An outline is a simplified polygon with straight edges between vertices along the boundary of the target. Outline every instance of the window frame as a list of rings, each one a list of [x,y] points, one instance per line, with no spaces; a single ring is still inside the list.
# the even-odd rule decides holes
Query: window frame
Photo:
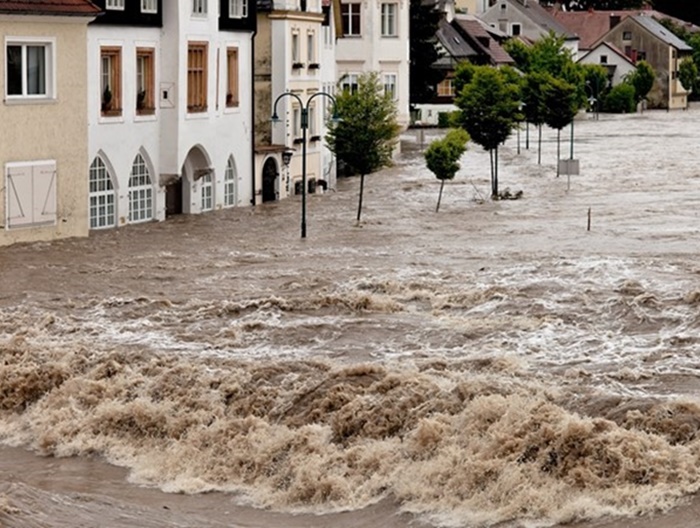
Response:
[[[122,90],[122,46],[100,46],[100,91],[101,113],[102,117],[114,117],[121,116],[123,111]],[[109,59],[109,83],[111,83],[111,88],[105,86],[105,59]],[[110,91],[110,96],[108,101],[106,94],[108,88]]]
[[[341,5],[341,17],[343,33],[343,37],[362,37],[362,4],[358,2],[351,2],[347,3],[343,2]]]
[[[229,0],[229,9],[228,14],[229,18],[234,19],[248,18],[248,0]]]
[[[237,205],[237,175],[233,155],[230,155],[228,159],[224,175],[223,204],[224,207],[233,207]]]
[[[56,82],[56,38],[6,36],[4,50],[4,77],[5,87],[4,91],[6,102],[50,101],[57,99]],[[27,51],[28,47],[42,47],[44,68],[43,77],[44,93],[38,93],[32,94],[28,93],[29,77],[27,58]],[[8,55],[10,47],[20,47],[21,74],[21,94],[9,94],[11,72],[9,66],[9,59]]]
[[[200,17],[206,17],[208,14],[208,0],[192,0],[192,5],[191,3],[192,8],[191,13],[193,16]]]
[[[148,14],[158,14],[158,0],[141,0],[140,9],[141,13]]]
[[[208,111],[208,58],[209,42],[189,41],[187,51],[187,113],[203,113]],[[201,54],[201,64],[195,65],[190,61],[195,53]],[[199,75],[202,79],[195,79]],[[200,85],[197,87],[193,86],[196,84]],[[198,88],[194,92],[193,88]]]
[[[352,93],[356,93],[359,88],[359,74],[355,73],[347,73],[341,77],[340,86],[342,91],[348,90]]]
[[[307,31],[307,65],[317,64],[316,55],[317,57],[316,48],[316,37],[314,31]]]
[[[125,9],[125,0],[106,0],[105,7],[106,10],[124,11]]]
[[[394,2],[384,2],[380,4],[380,36],[384,38],[393,38],[398,37],[397,17],[398,11],[398,4]]]
[[[155,218],[154,212],[155,204],[154,200],[153,179],[148,164],[142,154],[140,153],[135,157],[131,167],[127,188],[128,202],[129,206],[128,211],[129,224],[148,222]],[[140,180],[134,185],[131,184],[135,179]],[[141,207],[144,202],[149,205]],[[138,168],[139,172],[134,171]]]
[[[453,78],[445,78],[437,84],[436,91],[436,95],[439,97],[454,97],[455,93],[454,88]]]
[[[98,155],[93,160],[89,169],[89,220],[90,230],[106,229],[116,227],[117,217],[117,195],[113,178],[108,167],[102,156]],[[102,187],[93,191],[93,184]],[[93,178],[96,173],[100,178]]]
[[[398,75],[395,73],[384,73],[382,80],[384,91],[385,96],[390,92],[394,100],[397,99],[397,91]],[[386,89],[391,86],[390,90]],[[392,80],[394,82],[388,82]]]
[[[226,84],[225,106],[228,108],[235,108],[239,107],[240,101],[240,75],[239,48],[236,46],[226,46]]]
[[[215,206],[214,193],[215,195],[215,181],[213,173],[209,172],[202,177],[200,181],[200,212],[209,212],[214,210]]]
[[[155,100],[156,96],[155,89],[155,48],[147,47],[137,47],[136,50],[136,113],[138,115],[153,115],[155,112],[156,104]],[[140,93],[145,92],[143,104],[139,109]],[[144,72],[140,71],[142,61],[146,68]],[[141,83],[145,84],[143,91],[142,89]]]

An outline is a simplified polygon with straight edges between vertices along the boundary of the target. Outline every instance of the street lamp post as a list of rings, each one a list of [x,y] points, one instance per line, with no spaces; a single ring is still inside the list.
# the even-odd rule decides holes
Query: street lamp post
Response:
[[[336,110],[336,100],[331,94],[320,91],[312,94],[307,100],[305,105],[300,96],[295,93],[287,91],[279,95],[276,99],[273,106],[273,112],[271,119],[274,123],[280,120],[277,114],[277,104],[283,98],[288,96],[297,100],[300,106],[301,112],[302,146],[302,202],[301,225],[301,238],[306,238],[306,196],[307,192],[306,157],[307,133],[309,124],[308,113],[309,104],[316,96],[324,96],[329,98],[333,104],[333,119],[337,119]]]

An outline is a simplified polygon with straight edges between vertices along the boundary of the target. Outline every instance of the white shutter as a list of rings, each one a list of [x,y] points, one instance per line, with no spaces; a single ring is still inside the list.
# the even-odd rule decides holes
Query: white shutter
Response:
[[[33,166],[33,180],[34,184],[33,205],[33,224],[52,224],[56,222],[56,166],[55,162],[49,162]]]
[[[9,228],[25,226],[32,224],[32,166],[20,166],[18,167],[8,167],[6,173],[7,219],[6,223]]]

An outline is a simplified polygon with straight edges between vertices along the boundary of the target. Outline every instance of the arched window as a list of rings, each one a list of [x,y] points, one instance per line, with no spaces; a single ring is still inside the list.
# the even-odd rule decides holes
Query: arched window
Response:
[[[97,156],[93,161],[89,170],[89,203],[90,229],[100,229],[114,227],[116,224],[116,216],[115,201],[116,195],[111,177],[105,164],[101,157]]]
[[[149,171],[145,161],[142,155],[138,154],[134,161],[129,182],[129,222],[134,223],[147,221],[153,219],[153,188]]]
[[[224,176],[224,206],[235,206],[237,199],[236,178],[236,174],[233,156],[230,156],[227,163]]]
[[[201,211],[209,211],[213,210],[214,206],[213,187],[213,177],[211,173],[209,173],[202,177],[201,182]]]

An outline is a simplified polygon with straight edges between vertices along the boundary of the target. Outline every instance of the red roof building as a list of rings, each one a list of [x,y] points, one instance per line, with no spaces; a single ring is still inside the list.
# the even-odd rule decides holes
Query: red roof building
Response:
[[[0,13],[5,14],[28,15],[49,15],[72,16],[94,16],[102,11],[101,9],[91,2],[87,0],[0,0]]]

